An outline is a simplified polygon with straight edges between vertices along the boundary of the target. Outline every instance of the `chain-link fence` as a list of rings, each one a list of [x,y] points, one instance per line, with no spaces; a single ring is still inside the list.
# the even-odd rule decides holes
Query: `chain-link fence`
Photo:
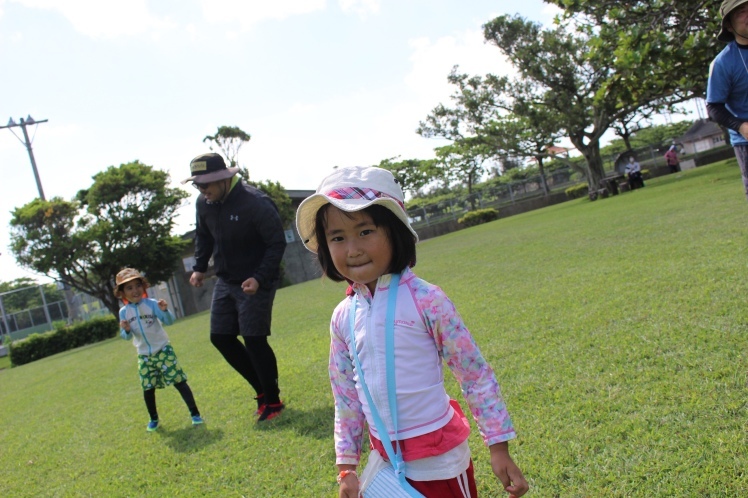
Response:
[[[48,302],[42,284],[35,287],[29,287],[0,293],[0,342],[5,342],[9,339],[16,340],[24,338],[30,334],[44,332],[54,329],[56,325],[65,325],[75,320],[85,320],[92,317],[105,315],[110,312],[103,303],[97,299],[83,293],[75,293],[66,289],[64,300]],[[20,293],[35,294],[33,301],[42,302],[42,306],[34,306],[19,310],[7,307],[7,303],[12,303],[14,295]]]
[[[467,212],[478,209],[493,208],[500,210],[502,206],[510,205],[545,195],[541,176],[537,175],[524,179],[519,179],[511,182],[490,184],[474,189],[472,193],[457,194],[453,196],[442,197],[438,202],[414,206],[412,202],[407,212],[412,224],[415,228],[432,225],[448,220],[455,220],[461,217]],[[549,192],[561,190],[579,182],[571,168],[563,167],[546,173],[545,180]]]

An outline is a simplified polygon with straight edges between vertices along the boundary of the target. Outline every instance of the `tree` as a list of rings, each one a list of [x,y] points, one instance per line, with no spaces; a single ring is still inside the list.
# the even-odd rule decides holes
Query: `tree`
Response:
[[[219,126],[215,135],[208,135],[203,138],[203,142],[209,142],[213,143],[209,147],[212,152],[215,145],[229,162],[229,167],[237,167],[239,150],[245,142],[250,141],[251,136],[239,128],[232,126]],[[245,180],[249,181],[249,173],[247,168],[241,168],[240,174]]]
[[[425,160],[421,159],[408,159],[397,161],[399,156],[382,160],[377,166],[381,168],[389,170],[398,181],[403,191],[416,195],[419,190],[429,184],[441,173],[436,166],[436,160],[432,159]]]
[[[482,140],[475,138],[464,138],[456,141],[452,144],[435,149],[439,165],[446,171],[442,176],[456,180],[467,188],[472,211],[476,209],[475,199],[472,195],[474,186],[480,179],[485,171],[485,163],[492,153]]]
[[[535,83],[535,94],[526,102],[527,108],[545,107],[557,116],[570,141],[585,158],[587,165],[587,179],[591,189],[596,189],[604,174],[602,159],[600,153],[600,138],[614,123],[643,109],[654,107],[670,106],[698,95],[704,87],[687,78],[681,79],[673,75],[673,66],[667,75],[662,72],[656,51],[647,51],[646,42],[654,36],[659,42],[658,47],[671,47],[675,42],[667,34],[647,35],[637,27],[625,27],[628,31],[636,34],[626,39],[628,45],[620,46],[621,40],[586,16],[587,24],[578,24],[575,34],[568,31],[569,23],[561,23],[553,29],[542,29],[540,25],[517,16],[501,16],[484,25],[484,37],[503,52],[518,70],[518,78]],[[678,68],[678,63],[695,55],[670,50],[663,52],[673,57],[668,63]]]
[[[189,194],[179,189],[167,188],[169,174],[137,161],[116,166],[92,176],[94,181],[90,188],[79,191],[71,202],[56,197],[48,201],[37,199],[13,211],[11,222],[11,250],[20,265],[46,275],[101,300],[114,316],[118,316],[119,304],[114,295],[114,275],[124,266],[135,267],[144,273],[152,284],[167,280],[177,268],[187,242],[171,234],[174,216],[182,201]]]
[[[639,129],[631,135],[628,147],[622,139],[617,139],[613,140],[607,145],[601,149],[601,153],[608,156],[620,153],[625,151],[653,145],[668,144],[673,142],[687,131],[692,126],[693,121],[687,120],[669,124],[644,127]]]
[[[425,137],[439,136],[458,142],[469,137],[475,143],[484,144],[484,153],[505,165],[507,157],[520,158],[532,158],[538,163],[542,186],[545,196],[549,193],[542,161],[548,156],[547,151],[561,135],[561,125],[553,111],[545,107],[528,105],[536,84],[521,81],[511,82],[508,78],[489,75],[484,78],[458,73],[455,65],[447,80],[458,88],[451,97],[456,106],[451,108],[439,104],[419,126],[416,132]]]
[[[270,197],[278,208],[283,226],[286,227],[295,219],[295,211],[292,205],[292,200],[279,182],[273,182],[269,180],[258,182],[247,181],[248,184],[262,191]]]
[[[720,2],[705,0],[545,0],[564,9],[562,20],[573,23],[580,31],[596,34],[597,41],[592,47],[590,58],[599,58],[611,65],[618,76],[615,80],[615,85],[633,97],[652,91],[666,95],[675,89],[687,90],[698,96],[705,94],[708,64],[722,48],[722,43],[715,40],[721,21],[718,11]]]

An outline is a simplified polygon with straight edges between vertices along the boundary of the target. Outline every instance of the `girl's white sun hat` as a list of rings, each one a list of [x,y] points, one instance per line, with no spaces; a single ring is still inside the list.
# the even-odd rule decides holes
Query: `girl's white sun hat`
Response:
[[[414,236],[416,243],[419,236],[411,226],[404,208],[404,196],[401,188],[390,171],[376,167],[353,166],[337,169],[323,180],[314,194],[307,198],[300,204],[296,214],[296,222],[297,230],[305,247],[316,254],[318,247],[315,231],[315,220],[318,210],[323,206],[329,203],[343,211],[350,212],[358,211],[376,204],[381,205],[391,211],[401,220]]]

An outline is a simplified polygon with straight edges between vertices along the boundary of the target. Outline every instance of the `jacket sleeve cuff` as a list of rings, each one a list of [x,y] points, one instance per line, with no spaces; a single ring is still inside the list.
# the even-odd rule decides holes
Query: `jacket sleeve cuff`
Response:
[[[339,456],[337,457],[336,458],[336,465],[351,465],[358,466],[359,462],[359,458],[357,458],[349,456]]]
[[[490,437],[487,437],[484,441],[486,446],[491,446],[491,445],[508,441],[517,437],[515,431],[504,433],[499,435],[495,435]]]

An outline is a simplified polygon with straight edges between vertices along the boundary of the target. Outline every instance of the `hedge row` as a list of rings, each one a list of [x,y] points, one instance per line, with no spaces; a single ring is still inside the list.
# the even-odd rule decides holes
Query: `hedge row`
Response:
[[[459,224],[465,227],[470,227],[498,219],[499,213],[495,208],[488,208],[468,212],[462,217],[457,220]]]
[[[116,336],[119,330],[119,324],[116,318],[112,316],[98,317],[89,320],[41,334],[37,333],[32,334],[25,338],[11,343],[9,349],[10,361],[13,366],[17,366],[32,362],[36,360],[85,345],[102,341]]]
[[[587,183],[582,183],[575,185],[568,188],[565,191],[566,196],[570,199],[574,199],[583,197],[588,196],[589,188]]]

